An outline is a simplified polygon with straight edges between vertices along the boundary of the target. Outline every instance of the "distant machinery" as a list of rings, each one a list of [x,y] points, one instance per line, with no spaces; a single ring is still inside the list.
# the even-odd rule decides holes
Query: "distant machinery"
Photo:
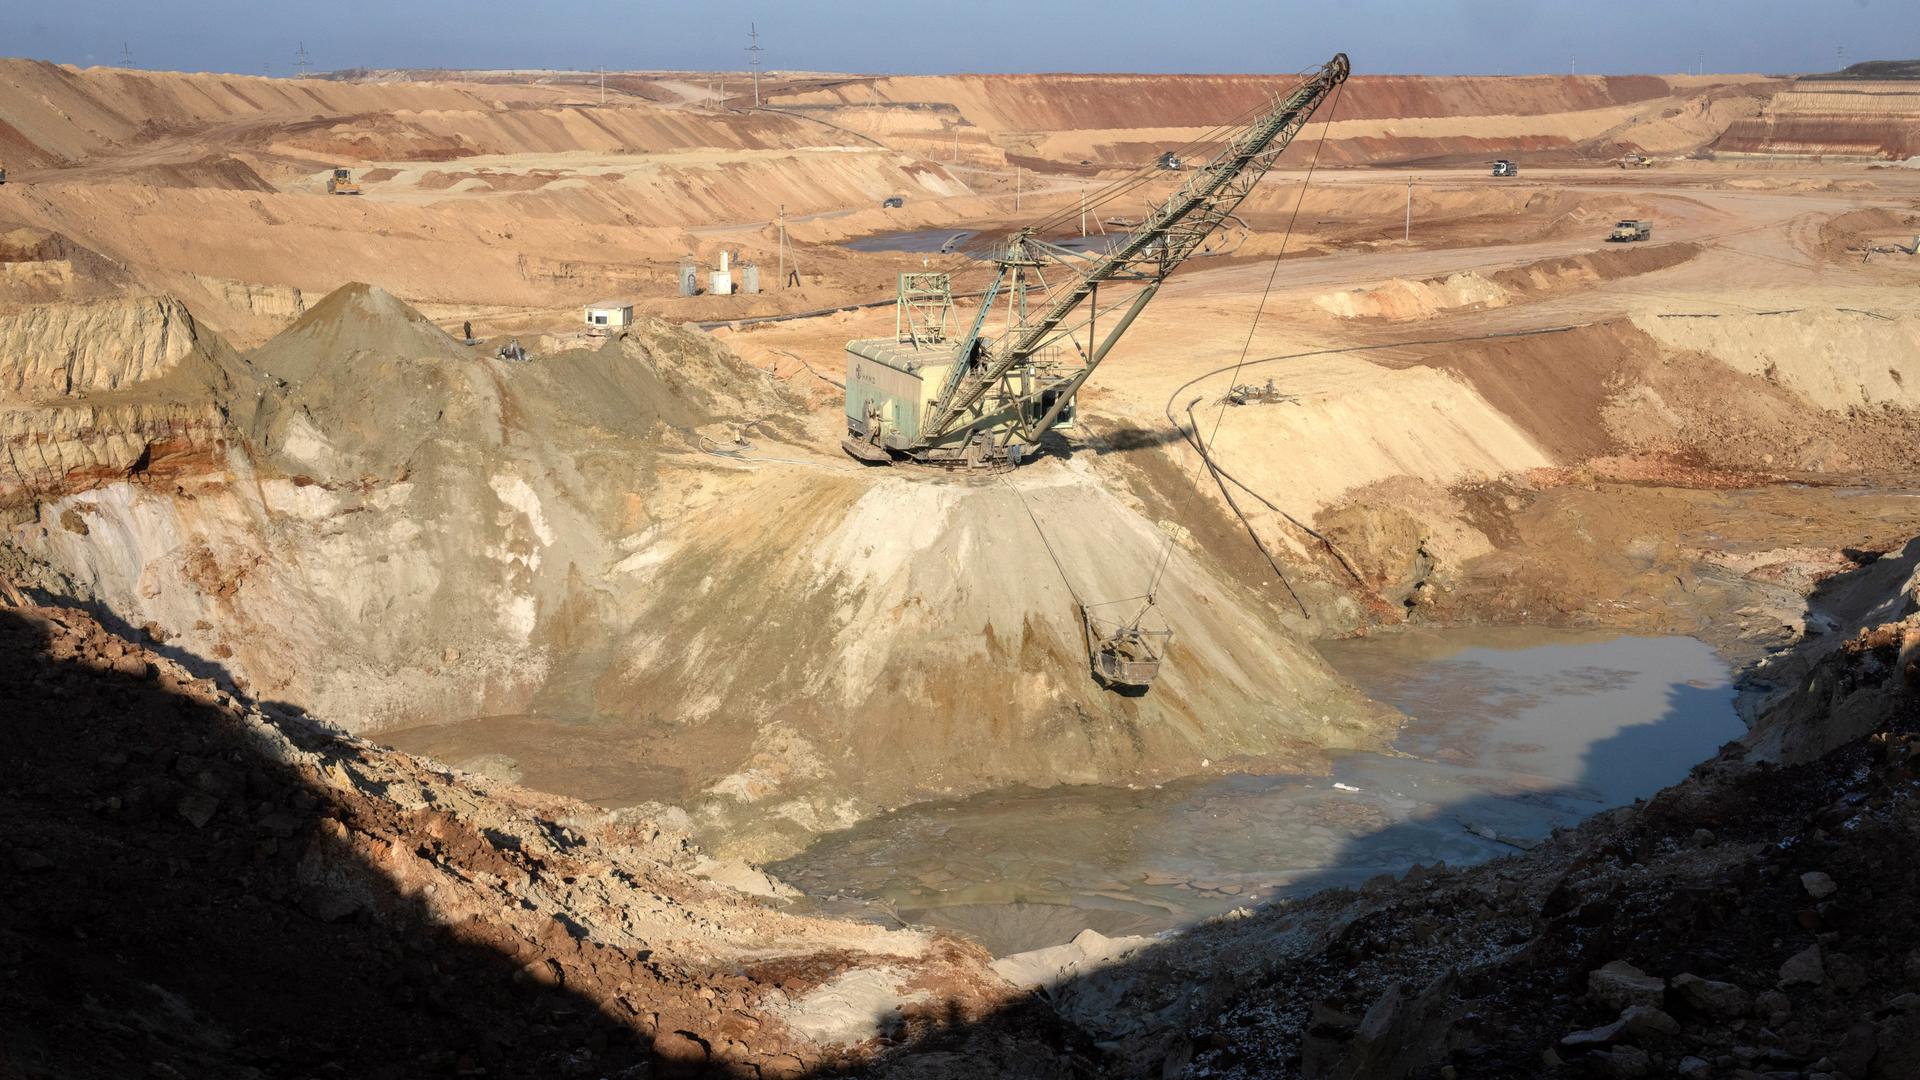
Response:
[[[1181,171],[1184,167],[1184,161],[1173,151],[1167,151],[1160,155],[1156,162],[1156,168],[1167,171]]]
[[[1628,153],[1619,158],[1616,163],[1621,169],[1642,168],[1649,168],[1653,166],[1654,162],[1652,158],[1642,154],[1634,153]]]
[[[1652,223],[1643,220],[1626,219],[1617,222],[1606,239],[1610,242],[1629,242],[1650,240],[1652,230]]]
[[[346,168],[336,168],[332,170],[332,176],[326,181],[326,190],[329,195],[352,195],[356,196],[362,193],[360,185],[351,179],[350,171]]]
[[[1506,159],[1491,161],[1491,177],[1516,177],[1519,171],[1516,163]]]

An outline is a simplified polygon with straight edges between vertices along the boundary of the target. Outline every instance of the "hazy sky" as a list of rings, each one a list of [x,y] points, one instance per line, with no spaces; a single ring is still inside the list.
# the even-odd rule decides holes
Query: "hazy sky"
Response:
[[[813,0],[809,2],[563,0],[0,0],[0,54],[79,64],[117,64],[126,43],[137,67],[293,74],[296,49],[303,41],[316,70],[357,67],[741,69],[749,21],[759,24],[766,68],[861,72],[1042,71],[1263,72],[1296,70],[1347,50],[1357,72],[1437,73],[1636,72],[1831,70],[1842,48],[1846,60],[1920,57],[1920,0],[1320,0],[1190,0],[1186,2],[1053,0]]]

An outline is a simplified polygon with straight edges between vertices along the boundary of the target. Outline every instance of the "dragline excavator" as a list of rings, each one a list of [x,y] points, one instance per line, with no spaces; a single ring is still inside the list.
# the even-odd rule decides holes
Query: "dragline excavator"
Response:
[[[1351,70],[1346,54],[1339,54],[1295,87],[1278,96],[1209,161],[1191,170],[1179,190],[1101,252],[1076,251],[1041,238],[1049,222],[1035,223],[1013,234],[991,260],[998,266],[967,329],[950,333],[954,305],[948,273],[901,274],[894,337],[848,342],[845,451],[864,461],[881,464],[902,458],[922,463],[979,467],[1011,467],[1037,447],[1044,432],[1071,424],[1075,396],[1175,268],[1202,249]],[[1123,192],[1136,182],[1128,179],[1112,189]]]

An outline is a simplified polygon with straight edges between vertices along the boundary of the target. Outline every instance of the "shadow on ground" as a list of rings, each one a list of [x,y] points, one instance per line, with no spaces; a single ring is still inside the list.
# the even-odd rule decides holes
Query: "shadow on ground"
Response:
[[[160,685],[143,656],[108,638],[101,649],[72,650],[72,639],[36,617],[0,609],[0,846],[0,1075],[30,1077],[402,1076],[433,1075],[558,1076],[651,1075],[654,1056],[647,1041],[565,989],[529,981],[516,958],[480,941],[472,926],[440,924],[428,910],[390,890],[362,905],[344,904],[313,880],[309,852],[358,810],[255,751],[231,711]],[[362,879],[383,880],[376,865]]]

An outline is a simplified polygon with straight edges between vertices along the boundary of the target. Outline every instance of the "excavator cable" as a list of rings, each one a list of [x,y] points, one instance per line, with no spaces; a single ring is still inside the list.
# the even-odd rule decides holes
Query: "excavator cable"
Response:
[[[1002,476],[1001,481],[1016,497],[1026,514],[1062,581],[1076,605],[1085,606],[1064,565],[1053,548],[1044,530],[1021,491],[1010,483]]]
[[[1233,368],[1235,379],[1246,364],[1260,321],[1275,285],[1280,264],[1287,250],[1329,132],[1334,121],[1344,86],[1343,82],[1336,85],[1328,105],[1328,113],[1292,212],[1238,358]],[[1196,488],[1200,468],[1209,468],[1223,496],[1252,534],[1252,527],[1235,502],[1224,481],[1214,469],[1210,451],[1224,418],[1227,403],[1223,398],[1212,430],[1199,450],[1199,462],[1188,483]],[[1312,619],[1311,614],[1273,556],[1255,535],[1255,542],[1300,611],[1303,618]],[[1175,538],[1169,534],[1160,560],[1148,589],[1149,596],[1155,593],[1171,559]],[[1196,420],[1194,435],[1198,437],[1198,424]]]

